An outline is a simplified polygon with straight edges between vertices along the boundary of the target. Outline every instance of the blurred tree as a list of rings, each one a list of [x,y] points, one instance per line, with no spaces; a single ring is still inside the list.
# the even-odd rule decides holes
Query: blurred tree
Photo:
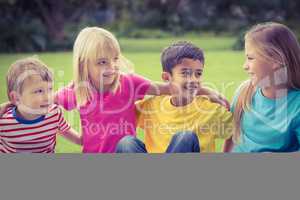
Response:
[[[67,49],[71,48],[75,33],[83,27],[94,25],[100,26],[109,25],[109,29],[116,32],[122,36],[133,36],[140,37],[148,36],[145,30],[154,29],[162,32],[166,31],[176,35],[184,33],[191,30],[202,31],[228,32],[241,35],[239,32],[258,22],[271,21],[283,22],[291,27],[300,31],[300,1],[288,0],[245,0],[241,1],[233,0],[135,0],[36,0],[29,1],[23,0],[0,0],[0,30],[2,33],[0,36],[0,51],[5,51],[8,47],[15,51],[28,50],[48,50]],[[151,30],[148,34],[151,35]]]
[[[106,13],[102,10],[107,10],[107,1],[87,0],[89,1],[81,0],[66,0],[62,1],[58,0],[34,0],[30,1],[22,0],[0,0],[0,30],[4,30],[6,34],[0,36],[0,41],[3,41],[5,44],[0,45],[2,51],[9,47],[14,51],[19,51],[20,48],[24,51],[40,50],[44,50],[48,49],[52,50],[68,48],[68,49],[72,46],[71,35],[65,31],[70,24],[75,24],[79,27],[82,20],[88,25],[89,21],[98,20],[100,23],[99,16],[103,18],[99,13]],[[31,47],[33,43],[37,43],[41,44],[39,48]],[[26,38],[28,41],[28,47],[24,47],[21,43],[26,42]],[[33,34],[36,41],[28,40],[28,38],[33,37]],[[12,26],[12,29],[7,30],[7,26]],[[70,31],[77,32],[78,30],[76,29]]]
[[[32,13],[43,22],[47,29],[48,33],[50,37],[58,42],[63,42],[65,35],[64,29],[66,23],[67,24],[74,21],[78,21],[84,12],[98,6],[99,3],[101,3],[100,1],[92,0],[84,1],[86,0],[63,0],[65,1],[57,0],[35,0],[31,1],[22,1],[24,10],[31,10]]]

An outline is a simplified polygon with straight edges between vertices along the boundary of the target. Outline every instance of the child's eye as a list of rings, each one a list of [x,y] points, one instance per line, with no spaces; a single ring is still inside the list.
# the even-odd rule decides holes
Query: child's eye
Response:
[[[35,90],[34,93],[37,94],[43,93],[43,90],[41,89],[37,89],[39,90]]]
[[[104,65],[108,63],[104,60],[98,62],[99,65]]]
[[[196,72],[196,77],[201,77],[202,76],[202,72]]]
[[[193,73],[195,72],[191,71],[183,71],[182,74],[184,77],[189,77],[193,76]]]

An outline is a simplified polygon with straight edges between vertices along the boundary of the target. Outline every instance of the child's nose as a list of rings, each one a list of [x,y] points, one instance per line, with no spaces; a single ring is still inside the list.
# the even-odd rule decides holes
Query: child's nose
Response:
[[[107,65],[107,70],[115,70],[117,65],[116,62],[112,61]]]
[[[249,66],[247,62],[246,61],[243,65],[244,70],[248,70],[249,68]]]
[[[49,92],[45,93],[45,94],[43,98],[43,101],[49,103],[53,102],[53,93],[52,92]]]

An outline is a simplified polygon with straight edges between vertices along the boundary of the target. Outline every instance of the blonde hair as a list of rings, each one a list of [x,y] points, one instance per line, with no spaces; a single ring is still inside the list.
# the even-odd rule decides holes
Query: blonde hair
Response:
[[[43,81],[52,82],[53,80],[53,75],[49,68],[48,68],[46,64],[45,64],[35,56],[34,57],[30,57],[18,60],[11,65],[6,75],[7,91],[7,95],[10,101],[12,100],[10,97],[10,92],[15,91],[21,93],[22,94],[24,81],[29,78],[33,75],[40,75]]]
[[[249,42],[255,49],[257,53],[261,58],[274,62],[278,64],[282,67],[286,68],[287,76],[287,81],[286,83],[289,89],[300,89],[300,47],[296,37],[294,33],[286,26],[282,24],[271,22],[267,22],[269,23],[264,23],[253,26],[245,35],[245,42]],[[241,133],[241,119],[243,114],[246,110],[250,110],[252,98],[256,88],[249,80],[242,84],[238,98],[235,106],[234,113],[235,130],[233,135],[233,139],[236,143],[239,141]]]
[[[80,106],[84,104],[92,99],[92,91],[91,83],[88,72],[88,68],[91,64],[96,62],[96,61],[100,54],[102,57],[111,56],[115,53],[118,53],[120,61],[119,63],[128,67],[131,67],[131,63],[123,56],[122,56],[119,44],[117,40],[113,34],[106,30],[102,28],[96,27],[87,27],[80,31],[78,35],[74,44],[73,51],[73,61],[74,83],[77,102]],[[114,92],[118,89],[119,85],[119,79],[120,75],[118,72],[118,76],[115,79],[110,90]]]

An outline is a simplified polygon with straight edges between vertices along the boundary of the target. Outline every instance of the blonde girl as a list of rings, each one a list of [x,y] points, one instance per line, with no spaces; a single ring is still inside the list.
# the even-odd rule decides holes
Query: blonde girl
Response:
[[[250,78],[244,83],[240,87],[235,97],[231,108],[234,113],[234,117],[236,128],[233,138],[235,144],[232,151],[235,152],[290,152],[299,150],[300,134],[300,51],[299,44],[295,35],[287,26],[278,23],[270,22],[257,25],[251,28],[245,35],[245,53],[246,59],[244,67]]]

